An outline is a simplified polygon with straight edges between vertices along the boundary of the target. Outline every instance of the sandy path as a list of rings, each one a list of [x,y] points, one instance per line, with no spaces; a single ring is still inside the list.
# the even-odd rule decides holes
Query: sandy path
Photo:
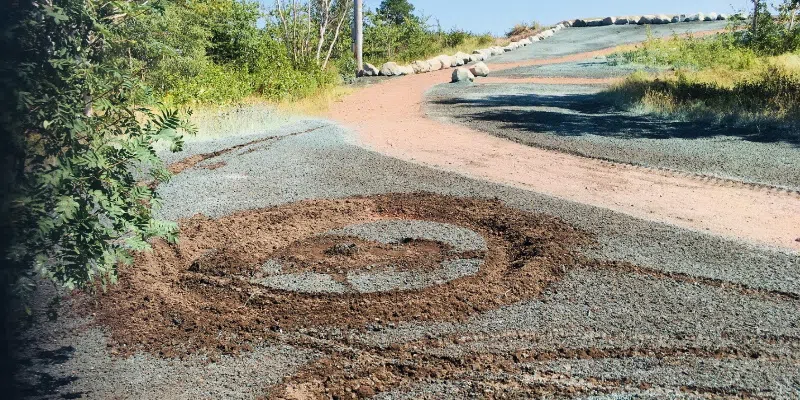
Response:
[[[362,146],[396,158],[551,195],[565,199],[611,209],[638,217],[758,243],[800,250],[800,196],[775,190],[761,189],[741,184],[683,176],[679,174],[585,158],[523,145],[482,133],[466,127],[447,124],[426,118],[423,111],[423,94],[432,86],[449,80],[451,69],[394,79],[357,91],[332,107],[328,116],[354,129]],[[613,51],[608,49],[572,56],[492,66],[496,70],[528,65],[550,64],[590,58]]]

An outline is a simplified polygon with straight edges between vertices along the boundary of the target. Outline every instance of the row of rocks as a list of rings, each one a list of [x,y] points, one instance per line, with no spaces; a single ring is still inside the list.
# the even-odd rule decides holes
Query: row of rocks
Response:
[[[571,26],[576,27],[586,27],[616,25],[639,24],[637,25],[652,24],[664,24],[684,22],[709,21],[736,19],[742,20],[746,18],[745,14],[740,13],[732,15],[712,12],[707,14],[701,13],[691,14],[669,15],[662,14],[658,15],[631,16],[613,17],[586,19],[577,19],[571,22]]]
[[[488,66],[483,62],[492,57],[503,54],[545,39],[552,36],[558,31],[567,27],[564,22],[554,27],[518,41],[514,41],[504,47],[496,46],[475,50],[470,55],[460,51],[454,55],[442,55],[426,60],[418,60],[408,65],[403,65],[393,62],[388,62],[378,68],[371,64],[365,63],[363,71],[360,72],[360,76],[398,76],[432,72],[444,69],[461,67],[471,63],[479,63],[458,73],[459,77],[464,77],[468,80],[468,76],[464,71],[472,75],[471,81],[476,76],[487,76],[489,72]],[[455,70],[453,76],[457,75]]]

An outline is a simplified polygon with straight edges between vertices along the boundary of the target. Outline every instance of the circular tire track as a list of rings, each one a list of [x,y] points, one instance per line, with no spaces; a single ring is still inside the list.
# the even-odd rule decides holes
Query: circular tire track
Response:
[[[199,351],[211,354],[236,353],[277,334],[295,329],[328,326],[362,328],[367,324],[409,321],[459,321],[474,314],[535,297],[572,267],[594,262],[580,255],[578,248],[591,243],[589,236],[556,218],[512,209],[495,200],[465,199],[432,194],[389,194],[336,200],[313,200],[277,207],[236,213],[216,220],[200,215],[181,221],[182,232],[179,244],[154,243],[153,252],[139,256],[133,267],[122,269],[120,283],[96,299],[95,312],[99,323],[108,326],[120,352],[127,353],[140,349],[168,356],[181,355]],[[254,282],[265,262],[276,257],[286,257],[287,250],[300,249],[323,233],[349,226],[390,220],[413,220],[452,225],[476,232],[485,240],[486,248],[482,255],[471,252],[468,256],[482,258],[483,262],[474,274],[412,290],[393,290],[365,293],[308,293],[270,288]],[[447,246],[440,244],[440,251],[415,253],[429,264],[441,261]],[[387,257],[399,266],[415,258]],[[312,258],[309,265],[318,267],[321,260]],[[455,252],[454,257],[465,258],[463,253]]]

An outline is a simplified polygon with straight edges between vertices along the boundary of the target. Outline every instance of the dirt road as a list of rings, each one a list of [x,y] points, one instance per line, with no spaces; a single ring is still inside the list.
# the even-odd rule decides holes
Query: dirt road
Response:
[[[565,199],[615,210],[634,216],[757,243],[800,250],[800,195],[794,192],[749,185],[739,182],[597,160],[524,145],[489,135],[468,127],[450,124],[431,119],[425,113],[424,94],[434,86],[448,81],[452,70],[442,70],[437,72],[394,79],[368,87],[349,96],[332,108],[329,117],[354,129],[362,146],[396,158],[551,195]],[[563,63],[592,58],[612,52],[612,48],[561,57],[492,65],[493,71],[528,66]],[[555,83],[562,84],[608,83],[609,79],[571,78],[529,78],[516,81],[512,78],[490,78],[483,81],[478,78],[477,85],[507,82]]]

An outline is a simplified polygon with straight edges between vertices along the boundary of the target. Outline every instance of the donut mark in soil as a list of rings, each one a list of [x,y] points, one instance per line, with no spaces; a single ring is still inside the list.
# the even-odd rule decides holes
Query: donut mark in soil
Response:
[[[201,215],[180,221],[182,233],[178,244],[155,241],[151,252],[138,255],[133,266],[120,268],[120,283],[88,302],[99,324],[109,327],[115,352],[126,354],[141,350],[165,356],[180,356],[196,352],[212,355],[236,353],[273,337],[275,332],[317,327],[364,328],[366,324],[411,321],[461,321],[474,314],[539,296],[543,289],[574,267],[594,264],[581,255],[577,248],[593,243],[588,235],[553,217],[525,212],[507,207],[498,201],[459,198],[430,194],[390,194],[337,200],[313,200],[272,208],[245,211],[215,220]],[[319,234],[350,225],[382,220],[423,220],[459,226],[478,232],[485,240],[487,247],[479,270],[475,274],[416,290],[398,290],[371,293],[313,294],[273,289],[251,282],[265,261],[278,257],[307,257],[297,268],[324,268],[331,259],[352,257],[355,267],[391,260],[397,266],[421,261],[422,267],[434,265],[447,249],[440,244],[422,241],[395,248],[384,248],[373,243],[362,243],[368,250],[352,256],[342,255],[326,256],[323,248],[330,249],[335,238],[319,239]]]

